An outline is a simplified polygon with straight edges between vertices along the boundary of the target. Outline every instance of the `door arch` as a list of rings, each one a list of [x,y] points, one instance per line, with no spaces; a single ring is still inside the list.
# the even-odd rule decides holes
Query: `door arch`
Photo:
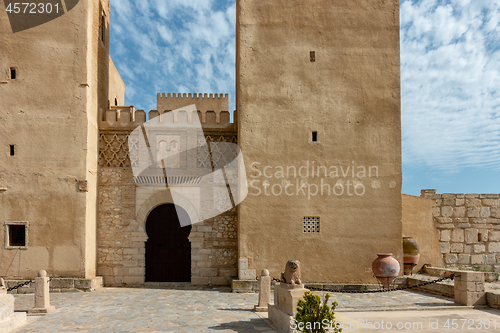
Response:
[[[173,204],[164,204],[153,209],[150,213],[146,221],[146,232],[148,236],[148,240],[146,243],[146,282],[191,282],[191,245],[188,238],[191,230],[191,224],[182,228],[179,222],[179,218],[190,220],[187,212],[182,208]]]

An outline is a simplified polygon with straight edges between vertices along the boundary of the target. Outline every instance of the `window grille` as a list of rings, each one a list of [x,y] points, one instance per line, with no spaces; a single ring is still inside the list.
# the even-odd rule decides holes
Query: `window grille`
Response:
[[[318,217],[304,217],[303,224],[304,229],[304,233],[319,233],[320,231],[320,218]]]

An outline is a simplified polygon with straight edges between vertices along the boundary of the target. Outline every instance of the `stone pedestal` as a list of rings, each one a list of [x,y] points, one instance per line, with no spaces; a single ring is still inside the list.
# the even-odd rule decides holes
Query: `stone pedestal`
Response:
[[[463,305],[471,306],[484,305],[486,304],[486,294],[484,285],[485,281],[485,277],[484,273],[476,272],[457,272],[454,279],[454,291],[455,303]]]
[[[261,275],[259,283],[260,283],[259,288],[259,300],[258,305],[255,306],[254,309],[257,312],[267,312],[268,310],[268,304],[270,303],[271,283],[271,278],[269,275],[269,271],[266,269],[261,272]]]
[[[24,312],[14,313],[14,296],[6,294],[6,290],[0,290],[0,333],[5,333],[10,332],[19,327],[26,324],[26,315]]]
[[[43,270],[38,273],[38,277],[35,280],[35,307],[27,311],[29,315],[43,315],[55,311],[55,307],[50,305],[49,282],[49,277],[46,276],[46,272]]]
[[[297,306],[298,300],[303,299],[304,293],[309,290],[302,287],[290,288],[286,285],[284,286],[280,284],[275,286],[274,299],[275,304],[269,304],[268,315],[269,319],[274,323],[281,332],[288,333],[293,333],[294,330],[290,327],[297,312]]]

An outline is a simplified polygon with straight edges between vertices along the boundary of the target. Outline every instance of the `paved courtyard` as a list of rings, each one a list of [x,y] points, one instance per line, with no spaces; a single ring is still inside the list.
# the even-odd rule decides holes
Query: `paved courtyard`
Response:
[[[190,290],[133,288],[106,288],[90,293],[59,293],[51,294],[51,301],[58,311],[43,317],[27,317],[31,323],[16,332],[209,332],[276,332],[268,324],[266,314],[257,314],[251,311],[258,300],[258,294],[240,294],[230,293],[228,288]],[[500,311],[494,310],[478,311],[454,305],[453,299],[414,291],[397,291],[399,292],[368,294],[333,294],[332,299],[339,303],[337,318],[340,322],[348,323],[381,319],[397,321],[405,319],[414,321],[416,317],[428,324],[428,319],[437,316],[445,323],[444,318],[451,316],[458,318],[487,318],[496,320],[500,330]],[[34,302],[34,295],[16,295],[16,311],[26,310],[32,307]],[[367,331],[364,326],[345,328],[344,332]],[[450,330],[454,332],[467,332],[467,330]],[[373,331],[383,333],[386,329]],[[430,330],[439,333],[445,330]],[[420,329],[413,332],[425,332]],[[491,329],[483,332],[495,331]]]

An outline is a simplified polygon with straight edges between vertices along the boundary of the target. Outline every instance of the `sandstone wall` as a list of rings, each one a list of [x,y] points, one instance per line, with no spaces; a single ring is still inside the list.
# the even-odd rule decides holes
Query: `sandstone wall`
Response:
[[[104,286],[140,285],[144,283],[145,267],[145,246],[143,234],[144,230],[135,222],[135,183],[132,173],[132,169],[127,167],[100,167],[99,195],[98,226],[97,230],[98,250],[97,274],[103,277]]]
[[[443,263],[439,245],[439,231],[435,229],[435,224],[432,212],[432,208],[435,203],[432,199],[423,198],[402,194],[402,215],[403,237],[413,237],[420,248],[420,259],[418,265],[413,270],[414,273],[418,272],[424,264],[428,264],[434,267],[442,267]]]
[[[238,142],[244,156],[249,186],[249,195],[239,206],[239,258],[248,260],[248,269],[258,272],[269,268],[271,276],[278,277],[288,259],[301,260],[303,281],[310,282],[374,283],[371,264],[379,252],[392,252],[398,260],[402,261],[401,192],[402,175],[401,167],[399,1],[337,0],[287,1],[238,0],[237,4],[236,67],[238,126]],[[288,167],[300,168],[309,164],[310,172],[314,163],[315,176],[295,176],[287,173]],[[333,166],[342,167],[345,173],[317,177],[316,165],[331,170]],[[377,166],[378,174],[371,177],[350,171],[359,169]],[[320,224],[319,232],[305,232],[310,221],[315,225]],[[353,183],[360,191],[353,195]],[[279,167],[285,170],[284,175],[279,173]],[[240,278],[249,273],[242,271]],[[339,194],[332,194],[331,187]]]
[[[0,194],[0,221],[2,229],[0,233],[0,275],[19,278],[33,278],[38,270],[44,269],[52,276],[87,278],[95,276],[96,258],[95,248],[97,175],[98,109],[106,107],[107,99],[107,77],[100,72],[107,72],[108,49],[98,38],[100,16],[103,11],[108,18],[108,0],[81,0],[71,11],[52,21],[17,33],[12,33],[4,3],[0,2],[0,100],[2,105],[0,119],[0,186],[8,189]],[[28,222],[27,249],[4,249],[4,222]],[[16,68],[16,79],[10,76],[11,68]],[[10,156],[10,144],[15,148],[15,156]]]
[[[436,190],[422,190],[421,197],[434,200],[432,211],[435,223],[440,235],[440,251],[443,257],[445,267],[458,268],[471,268],[479,270],[500,272],[500,194],[436,194]]]
[[[109,99],[109,105],[111,106],[115,105],[115,97],[116,99],[117,105],[125,105],[125,85],[110,56],[109,58],[109,95],[108,93]]]
[[[236,209],[213,218],[194,225],[189,238],[190,238],[192,248],[191,252],[192,258],[192,274],[191,283],[194,285],[229,285],[231,277],[237,277],[237,218]]]

